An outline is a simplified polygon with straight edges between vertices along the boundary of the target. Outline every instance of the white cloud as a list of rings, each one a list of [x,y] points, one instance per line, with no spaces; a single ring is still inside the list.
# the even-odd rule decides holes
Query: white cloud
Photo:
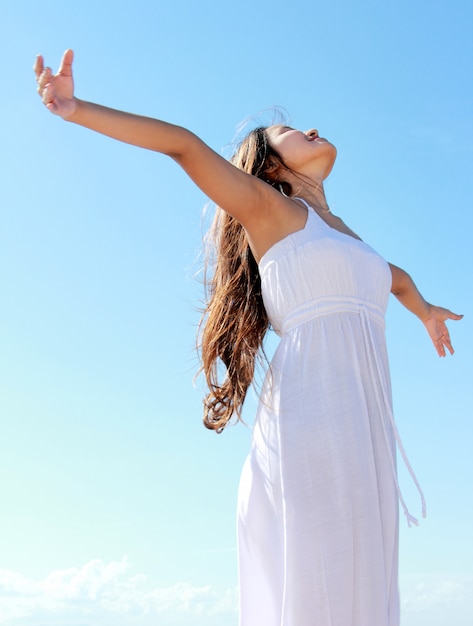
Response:
[[[473,596],[471,592],[473,588],[473,576],[449,576],[437,574],[430,575],[407,576],[401,589],[403,620],[404,626],[428,626],[445,626],[445,624],[455,624],[455,626],[470,626],[473,622]]]
[[[190,618],[196,624],[196,618],[201,617],[207,624],[212,618],[225,620],[236,615],[237,595],[236,590],[228,590],[222,595],[209,586],[194,587],[187,583],[179,583],[167,588],[152,588],[143,574],[134,574],[126,557],[120,561],[105,563],[101,560],[93,560],[79,568],[53,571],[44,580],[35,580],[9,570],[0,570],[0,625],[5,626],[33,626],[59,624],[65,626],[69,624],[93,626],[105,623],[110,624],[127,624],[129,620],[139,618],[142,625],[149,623],[155,626],[157,616],[166,617],[166,624],[178,623],[178,616]]]
[[[78,567],[54,571],[42,579],[29,578],[17,572],[0,569],[0,626],[137,626],[179,626],[183,624],[197,626],[230,626],[237,623],[237,589],[231,589],[221,592],[209,586],[194,587],[186,582],[163,588],[153,587],[145,575],[133,571],[128,559],[124,557],[119,561],[106,562],[96,559]],[[450,623],[460,626],[470,626],[473,622],[473,578],[465,576],[403,576],[402,583],[403,626],[443,626]]]

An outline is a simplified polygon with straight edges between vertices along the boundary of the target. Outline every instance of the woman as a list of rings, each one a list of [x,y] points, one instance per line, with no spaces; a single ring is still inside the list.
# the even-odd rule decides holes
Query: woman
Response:
[[[76,99],[73,94],[72,51],[65,52],[58,74],[53,75],[38,56],[35,67],[39,92],[47,109],[65,119],[127,143],[164,153],[176,160],[197,185],[219,206],[214,226],[217,254],[201,344],[203,367],[209,386],[204,415],[205,426],[220,432],[233,415],[239,416],[269,321],[281,338],[262,390],[254,431],[251,453],[243,471],[239,498],[240,626],[398,626],[400,617],[397,583],[398,499],[410,523],[414,521],[402,498],[397,481],[395,453],[397,443],[408,465],[392,416],[389,375],[384,335],[384,315],[390,291],[423,322],[440,356],[453,351],[445,321],[462,317],[425,301],[406,272],[387,263],[330,211],[322,188],[336,158],[336,148],[313,129],[304,133],[282,125],[251,131],[229,164],[189,131],[164,122],[120,112]],[[217,371],[222,360],[226,367],[226,376],[222,382]]]

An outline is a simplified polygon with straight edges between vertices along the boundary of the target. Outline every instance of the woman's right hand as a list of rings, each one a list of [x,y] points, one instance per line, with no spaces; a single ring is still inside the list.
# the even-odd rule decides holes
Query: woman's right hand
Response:
[[[57,74],[53,75],[50,67],[44,67],[43,57],[38,55],[35,62],[34,69],[38,86],[38,92],[41,97],[44,104],[52,113],[65,119],[70,117],[76,111],[76,101],[74,97],[74,88],[72,72],[73,50],[66,50],[62,58],[61,64]]]

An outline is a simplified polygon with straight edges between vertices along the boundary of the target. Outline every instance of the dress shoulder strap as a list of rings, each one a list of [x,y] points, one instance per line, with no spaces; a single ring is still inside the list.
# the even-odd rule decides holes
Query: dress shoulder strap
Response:
[[[306,207],[309,211],[313,211],[313,208],[309,205],[307,201],[300,197],[295,197],[292,199],[301,201]]]

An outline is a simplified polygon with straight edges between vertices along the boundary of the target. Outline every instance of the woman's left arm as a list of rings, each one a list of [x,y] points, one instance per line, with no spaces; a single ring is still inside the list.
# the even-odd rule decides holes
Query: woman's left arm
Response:
[[[439,356],[446,356],[446,347],[452,355],[454,352],[447,327],[445,323],[447,319],[456,320],[462,319],[463,315],[458,315],[453,313],[447,309],[430,304],[422,296],[409,274],[395,265],[389,264],[392,275],[392,284],[391,291],[404,306],[421,320],[425,327],[436,349]]]

